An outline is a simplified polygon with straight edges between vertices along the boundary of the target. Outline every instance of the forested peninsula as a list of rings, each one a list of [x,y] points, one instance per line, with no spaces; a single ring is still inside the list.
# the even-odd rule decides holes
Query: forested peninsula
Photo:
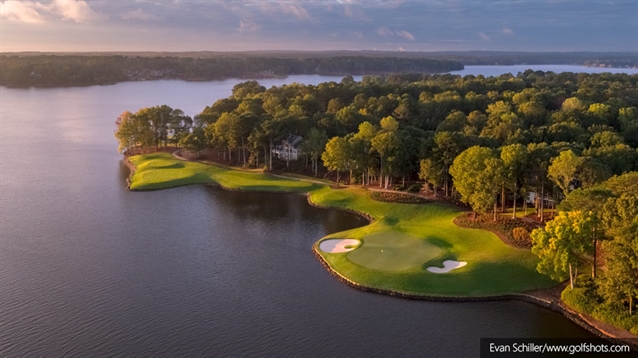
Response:
[[[227,78],[240,78],[253,79],[302,74],[337,75],[375,75],[395,73],[415,73],[430,74],[462,70],[464,65],[566,64],[599,67],[638,68],[638,63],[634,53],[556,52],[512,52],[482,51],[420,52],[392,51],[265,51],[243,52],[174,52],[50,53],[28,52],[5,53],[0,56],[0,85],[19,87],[42,87],[104,85],[120,82],[166,79],[199,80],[217,80]]]
[[[16,87],[46,87],[113,84],[117,82],[168,79],[178,79],[195,81],[216,80],[228,78],[262,78],[300,74],[341,75],[359,75],[403,72],[426,73],[440,73],[463,69],[463,65],[457,61],[441,59],[355,56],[317,57],[272,57],[235,55],[207,57],[186,57],[168,56],[156,57],[115,55],[111,56],[62,55],[8,56],[4,55],[0,57],[0,85]]]
[[[421,294],[428,292],[472,294],[478,281],[483,292],[519,292],[523,281],[536,288],[548,284],[537,276],[569,281],[561,299],[570,308],[638,334],[638,315],[635,311],[638,283],[638,75],[616,74],[554,73],[528,70],[515,76],[403,75],[367,76],[359,83],[346,76],[342,81],[310,85],[294,84],[266,89],[254,80],[236,85],[231,96],[216,102],[191,119],[179,110],[163,105],[122,113],[115,125],[121,151],[129,156],[173,146],[194,152],[193,156],[246,168],[291,171],[333,180],[349,184],[348,190],[304,189],[335,206],[361,209],[383,219],[370,226],[348,234],[358,240],[377,240],[375,233],[383,230],[423,237],[426,231],[438,238],[425,240],[445,252],[439,259],[468,260],[451,281],[424,271],[426,264],[395,273],[381,272],[352,262],[345,253],[320,253],[333,270],[367,287],[389,287],[395,291]],[[466,204],[474,213],[455,218],[459,225],[491,230],[511,246],[518,247],[517,258],[489,238],[472,252],[452,224],[453,212],[434,203],[393,205],[416,205],[408,209],[395,206],[385,208],[367,191],[376,188],[396,193],[413,192],[422,198]],[[152,188],[221,179],[238,186],[223,170],[189,167],[187,176],[169,157],[136,156],[134,161],[147,170],[138,186]],[[495,281],[501,266],[517,278],[515,282]],[[275,179],[251,177],[250,185],[259,189]],[[495,261],[490,264],[478,262],[478,252]],[[284,145],[299,151],[297,157],[279,149]]]

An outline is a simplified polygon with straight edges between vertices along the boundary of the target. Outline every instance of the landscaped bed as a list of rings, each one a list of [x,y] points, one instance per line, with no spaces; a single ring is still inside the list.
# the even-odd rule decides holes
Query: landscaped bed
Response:
[[[417,196],[402,193],[398,193],[379,191],[373,191],[370,197],[374,200],[383,202],[404,203],[423,203],[428,202],[428,200]]]
[[[509,218],[501,218],[497,221],[494,221],[492,215],[481,215],[477,216],[473,213],[466,213],[459,216],[455,219],[455,223],[461,227],[481,229],[491,231],[498,235],[505,242],[515,247],[526,248],[531,248],[532,244],[529,234],[535,227],[523,221]]]
[[[200,163],[180,161],[165,153],[142,155],[130,158],[131,163],[137,168],[131,179],[130,188],[134,190],[142,190],[168,188],[187,184],[214,183],[230,189],[308,193],[311,202],[319,206],[333,207],[364,213],[375,220],[369,225],[344,232],[329,234],[325,239],[347,239],[358,240],[343,245],[348,250],[332,253],[321,250],[320,245],[315,245],[314,250],[334,272],[357,284],[374,289],[417,295],[461,296],[466,297],[505,294],[548,287],[557,283],[534,271],[538,260],[529,250],[513,248],[505,244],[494,234],[484,230],[460,228],[452,222],[459,213],[456,209],[436,202],[414,205],[380,202],[372,199],[370,191],[357,187],[334,190],[327,186],[297,178],[288,179],[260,173],[246,172]],[[467,262],[467,266],[459,267],[446,273],[435,273],[428,271],[428,267],[445,267],[444,262],[450,260]]]

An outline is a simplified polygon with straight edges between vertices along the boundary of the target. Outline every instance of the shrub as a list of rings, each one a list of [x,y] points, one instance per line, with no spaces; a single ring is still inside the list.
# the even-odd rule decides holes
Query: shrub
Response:
[[[561,297],[564,303],[577,311],[591,316],[596,319],[627,330],[634,334],[638,334],[638,314],[629,315],[628,307],[622,304],[605,301],[598,293],[594,282],[591,278],[585,279],[578,277],[583,280],[573,289],[567,288],[562,292]]]
[[[422,185],[420,184],[414,184],[407,188],[408,193],[409,192],[412,192],[417,193],[415,192],[420,192]]]
[[[573,289],[567,288],[561,294],[561,299],[569,306],[581,312],[592,312],[596,306],[595,301],[588,293],[588,289],[583,287],[576,287]]]
[[[478,228],[491,231],[497,234],[505,242],[516,247],[531,248],[531,239],[527,233],[527,240],[519,240],[514,237],[513,230],[517,228],[523,228],[528,233],[533,230],[533,226],[519,219],[504,219],[502,218],[497,221],[493,221],[492,215],[479,215],[475,217],[473,213],[467,213],[456,218],[455,221],[459,226],[470,228]]]
[[[525,244],[531,243],[531,239],[529,233],[526,228],[522,227],[516,227],[512,229],[512,235],[514,239],[517,243],[522,245]]]
[[[374,191],[371,195],[371,199],[384,202],[403,203],[423,203],[428,201],[426,199],[410,195],[399,193],[395,193]]]

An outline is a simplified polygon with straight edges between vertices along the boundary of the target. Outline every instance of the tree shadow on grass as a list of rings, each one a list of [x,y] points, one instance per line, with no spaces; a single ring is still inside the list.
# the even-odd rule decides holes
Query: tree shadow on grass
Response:
[[[389,226],[394,226],[398,224],[399,223],[399,219],[396,217],[384,217],[383,219],[383,223]]]
[[[182,163],[176,163],[164,165],[152,165],[152,163],[151,162],[148,166],[149,168],[158,169],[179,169],[184,168],[184,164]]]
[[[433,244],[445,250],[445,249],[449,249],[453,247],[453,245],[449,243],[449,242],[438,237],[432,236],[428,236],[426,239],[429,243]]]
[[[269,185],[243,185],[238,188],[239,190],[254,191],[280,192],[282,193],[289,192],[294,192],[305,193],[314,190],[314,185],[304,186],[291,186],[273,185]]]

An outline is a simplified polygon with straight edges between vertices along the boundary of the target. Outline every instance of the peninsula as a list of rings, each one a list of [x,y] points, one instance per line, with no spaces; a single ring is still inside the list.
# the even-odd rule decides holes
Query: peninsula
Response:
[[[278,175],[199,161],[190,161],[182,156],[182,151],[175,151],[171,154],[164,152],[125,157],[125,162],[131,170],[128,189],[134,191],[162,190],[187,185],[217,185],[228,190],[300,193],[307,196],[309,204],[320,207],[331,207],[358,213],[371,221],[368,225],[343,232],[332,233],[316,242],[312,249],[315,256],[330,273],[345,284],[361,290],[414,299],[441,301],[524,300],[558,312],[593,333],[619,343],[629,343],[635,349],[635,335],[579,312],[558,299],[561,288],[557,282],[534,270],[539,261],[529,250],[508,246],[493,233],[479,229],[466,229],[457,226],[454,221],[461,211],[448,204],[433,201],[419,204],[387,203],[371,199],[376,191],[358,187],[334,188],[329,181],[296,175]]]
[[[431,299],[495,299],[546,288],[569,278],[569,286],[552,302],[637,334],[638,317],[635,313],[635,237],[638,220],[638,136],[638,108],[635,76],[624,74],[578,74],[529,71],[495,77],[447,75],[398,74],[379,77],[369,76],[358,82],[349,77],[315,86],[294,84],[267,89],[254,80],[235,85],[230,97],[218,100],[193,118],[164,104],[121,114],[116,123],[120,149],[138,170],[129,183],[132,190],[155,189],[195,183],[215,183],[230,189],[298,192],[307,194],[312,204],[355,211],[372,219],[368,226],[328,235],[313,246],[316,257],[339,279],[359,288],[409,297],[427,297]],[[190,153],[190,158],[223,164],[235,168],[180,161],[169,154],[148,154],[171,147]],[[460,206],[473,213],[461,216]],[[292,178],[291,173],[306,175]]]

